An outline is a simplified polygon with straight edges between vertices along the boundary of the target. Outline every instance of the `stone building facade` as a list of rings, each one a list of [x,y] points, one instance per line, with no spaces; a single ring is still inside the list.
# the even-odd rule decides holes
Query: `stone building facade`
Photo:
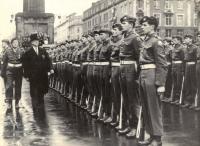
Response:
[[[195,34],[197,27],[197,15],[195,12],[195,4],[193,0],[101,0],[91,4],[93,5],[90,8],[84,11],[83,16],[83,27],[84,33],[87,33],[98,27],[105,28],[111,28],[113,21],[118,22],[121,17],[126,14],[130,15],[139,19],[144,16],[154,16],[158,18],[160,25],[158,29],[158,34],[162,37],[169,37],[177,34],[182,35],[188,33]]]
[[[54,36],[55,38],[55,42],[59,43],[64,41],[69,40],[77,39],[81,38],[82,34],[83,34],[82,25],[82,16],[77,16],[76,13],[73,13],[67,16],[62,16],[62,21],[55,27],[55,31]]]

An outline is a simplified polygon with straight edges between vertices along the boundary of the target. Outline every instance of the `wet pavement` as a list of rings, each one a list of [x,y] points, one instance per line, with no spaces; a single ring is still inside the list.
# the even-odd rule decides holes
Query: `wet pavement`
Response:
[[[28,84],[24,81],[22,94],[23,93],[19,111],[14,110],[10,113],[6,113],[4,102],[4,97],[0,98],[0,146],[136,146],[136,140],[128,140],[124,137],[119,135],[110,127],[100,123],[96,122],[96,120],[91,118],[87,113],[69,102],[62,97],[59,96],[59,94],[51,90],[49,92],[45,97],[45,107],[41,110],[39,114],[32,111]],[[179,108],[176,106],[165,104],[163,105],[164,123],[164,127],[165,133],[163,139],[163,146],[200,146],[200,112],[195,112],[191,110],[187,109]],[[0,86],[2,88],[2,83],[1,81]]]

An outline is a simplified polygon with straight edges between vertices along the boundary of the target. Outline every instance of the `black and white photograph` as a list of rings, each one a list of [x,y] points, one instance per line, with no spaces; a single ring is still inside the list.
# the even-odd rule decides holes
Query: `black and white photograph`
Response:
[[[0,0],[0,134],[0,146],[200,146],[200,12],[200,0]]]

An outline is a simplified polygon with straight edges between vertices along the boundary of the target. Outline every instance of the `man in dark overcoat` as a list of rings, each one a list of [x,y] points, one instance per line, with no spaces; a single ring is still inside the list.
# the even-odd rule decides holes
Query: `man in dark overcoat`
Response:
[[[44,102],[44,96],[48,91],[48,72],[53,72],[52,68],[52,64],[48,54],[45,49],[41,48],[39,45],[39,41],[37,33],[30,35],[30,39],[31,47],[23,56],[22,62],[24,71],[24,77],[28,79],[30,83],[30,93],[32,101],[33,109],[36,110],[43,106]]]

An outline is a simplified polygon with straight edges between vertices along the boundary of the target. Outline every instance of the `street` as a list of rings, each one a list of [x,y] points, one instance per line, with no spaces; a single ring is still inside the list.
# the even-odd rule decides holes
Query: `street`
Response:
[[[0,146],[136,146],[136,140],[128,140],[124,137],[120,136],[116,133],[114,129],[101,123],[96,122],[96,120],[91,118],[88,113],[77,107],[73,104],[69,102],[51,89],[45,97],[45,105],[44,110],[39,113],[33,113],[30,99],[28,83],[23,81],[22,93],[23,93],[19,111],[16,111],[14,108],[12,113],[6,113],[4,102],[4,98],[0,98]],[[200,135],[200,113],[196,113],[191,110],[181,108],[167,104],[163,105],[164,122],[164,126],[165,134],[163,138],[163,146],[200,146],[200,141],[199,139]],[[3,85],[1,80],[1,89],[2,89]],[[3,90],[1,91],[1,95]]]

